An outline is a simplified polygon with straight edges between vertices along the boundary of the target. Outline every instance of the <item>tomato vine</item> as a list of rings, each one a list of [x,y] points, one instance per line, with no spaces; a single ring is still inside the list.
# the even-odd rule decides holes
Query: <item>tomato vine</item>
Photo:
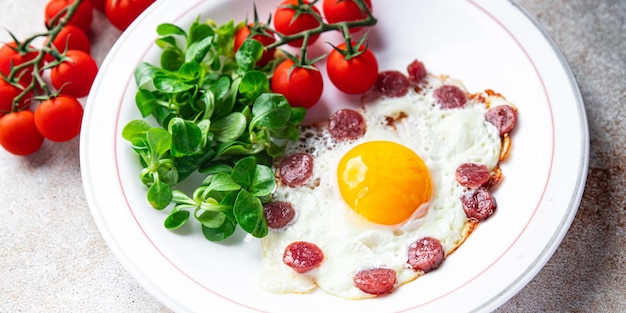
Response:
[[[19,110],[17,104],[31,92],[37,92],[39,87],[42,90],[36,99],[44,100],[58,95],[60,92],[54,92],[40,74],[47,69],[53,68],[59,65],[63,62],[65,57],[64,53],[59,51],[52,43],[62,29],[67,25],[69,20],[73,17],[78,7],[85,0],[76,0],[75,2],[61,10],[55,16],[51,18],[47,24],[48,30],[45,32],[33,35],[21,41],[9,32],[9,34],[14,41],[15,45],[15,51],[21,54],[36,53],[36,57],[15,66],[12,65],[9,74],[5,77],[6,81],[11,82],[14,86],[18,86],[18,82],[21,77],[27,73],[22,70],[29,70],[28,74],[32,74],[32,78],[23,89],[21,93],[13,99],[14,106],[11,111]],[[35,48],[31,46],[31,42],[41,37],[49,38],[41,48]],[[42,66],[44,63],[46,55],[51,55],[55,60]]]
[[[292,34],[285,34],[270,26],[269,23],[265,24],[260,22],[257,17],[257,12],[255,7],[253,27],[260,32],[274,34],[278,37],[278,40],[264,47],[269,50],[297,41],[301,40],[300,49],[300,56],[294,60],[297,66],[302,66],[313,63],[320,59],[307,60],[307,52],[311,38],[326,32],[333,31],[341,31],[347,48],[343,54],[348,59],[362,54],[364,50],[358,48],[364,43],[367,35],[366,33],[358,42],[358,45],[353,45],[352,41],[351,30],[366,27],[370,27],[377,24],[377,20],[373,14],[371,8],[367,5],[365,0],[352,0],[364,14],[365,18],[361,19],[335,22],[331,23],[326,21],[324,18],[314,6],[319,0],[315,0],[311,2],[304,0],[294,0],[292,1],[286,1],[277,9],[290,9],[295,11],[294,17],[292,21],[303,15],[310,15],[318,22],[318,26]],[[330,0],[339,3],[347,0]],[[298,2],[293,5],[294,1]]]

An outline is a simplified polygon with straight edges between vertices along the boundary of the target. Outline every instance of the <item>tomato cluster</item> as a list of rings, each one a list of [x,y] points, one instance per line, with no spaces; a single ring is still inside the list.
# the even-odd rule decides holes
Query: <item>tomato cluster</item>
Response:
[[[345,41],[334,46],[326,58],[326,74],[336,88],[347,94],[362,94],[375,84],[378,73],[378,63],[374,53],[367,47],[365,35],[355,43],[350,36],[363,29],[354,22],[373,20],[371,13],[372,7],[371,0],[323,0],[321,14],[315,2],[304,0],[284,0],[276,9],[273,16],[273,29],[256,21],[241,27],[236,33],[235,50],[248,37],[259,41],[267,48],[258,64],[264,66],[277,56],[275,48],[284,44],[301,48],[301,54],[297,57],[288,54],[288,58],[275,66],[270,88],[275,92],[283,94],[293,106],[309,108],[318,103],[323,91],[323,77],[319,69],[315,64],[319,59],[310,61],[306,59],[306,48],[316,42],[323,31],[342,31]]]
[[[44,11],[44,21],[48,31],[20,41],[17,40],[0,45],[0,145],[9,152],[18,155],[28,155],[37,151],[46,139],[55,142],[61,142],[71,140],[79,134],[82,121],[83,108],[79,99],[88,95],[98,71],[98,65],[90,54],[91,44],[88,36],[93,20],[94,9],[103,11],[112,25],[122,31],[155,0],[49,0]],[[46,37],[41,47],[34,47],[31,43],[36,37]]]

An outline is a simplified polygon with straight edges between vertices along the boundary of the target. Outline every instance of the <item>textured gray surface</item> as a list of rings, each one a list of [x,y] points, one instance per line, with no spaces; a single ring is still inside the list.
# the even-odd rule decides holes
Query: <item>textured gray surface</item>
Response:
[[[519,1],[544,27],[560,48],[570,65],[578,84],[585,103],[590,133],[590,164],[587,182],[581,205],[570,229],[561,245],[540,273],[520,292],[498,310],[498,312],[626,312],[626,105],[626,1],[618,0],[594,1],[525,1]]]
[[[572,69],[584,99],[589,122],[591,143],[589,174],[581,206],[565,239],[548,263],[527,286],[496,312],[626,312],[626,125],[626,86],[626,1],[620,0],[520,0],[521,4],[541,23],[563,52]],[[87,206],[80,177],[78,139],[62,144],[46,142],[41,151],[27,158],[17,158],[0,149],[0,240],[0,312],[170,312],[136,283],[114,257],[98,231]],[[0,27],[10,29],[20,38],[42,29],[41,19],[46,0],[0,0]],[[101,14],[97,14],[91,35],[95,57],[101,62],[119,33],[108,25]],[[0,40],[6,41],[6,34],[1,34]]]

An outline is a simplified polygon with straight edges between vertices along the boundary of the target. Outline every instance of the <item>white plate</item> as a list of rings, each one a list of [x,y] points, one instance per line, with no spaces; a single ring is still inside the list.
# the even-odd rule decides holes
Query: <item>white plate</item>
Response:
[[[463,81],[471,93],[491,89],[503,94],[519,108],[519,118],[509,159],[501,165],[505,178],[495,193],[499,207],[497,214],[481,225],[459,249],[446,260],[440,269],[399,288],[392,295],[375,299],[354,301],[339,299],[319,292],[303,295],[273,295],[258,289],[252,280],[261,256],[258,240],[245,237],[219,244],[206,241],[198,230],[175,234],[163,228],[162,223],[166,213],[154,210],[146,203],[144,186],[138,180],[139,163],[127,142],[121,138],[121,130],[128,121],[140,117],[134,102],[136,89],[132,75],[136,65],[143,60],[156,64],[160,50],[153,44],[157,24],[168,22],[186,27],[198,16],[224,22],[230,19],[242,20],[253,11],[251,1],[222,0],[218,1],[190,0],[185,1],[157,1],[116,43],[102,66],[87,103],[81,137],[81,165],[85,191],[95,220],[109,246],[138,282],[164,304],[178,312],[201,312],[224,308],[234,311],[290,312],[319,311],[323,309],[378,312],[460,312],[493,310],[510,298],[533,278],[552,255],[568,229],[578,207],[586,177],[588,162],[588,133],[584,107],[575,81],[562,55],[540,26],[516,4],[508,1],[474,0],[449,0],[441,1],[417,0],[373,1],[374,11],[380,22],[370,34],[370,45],[376,52],[382,69],[404,69],[415,57],[424,62],[430,72],[450,75]],[[324,98],[341,99],[341,105],[350,105],[356,98],[339,95],[332,87],[326,87]],[[280,1],[258,1],[259,16],[267,16]],[[313,110],[318,116],[333,110],[326,100]]]

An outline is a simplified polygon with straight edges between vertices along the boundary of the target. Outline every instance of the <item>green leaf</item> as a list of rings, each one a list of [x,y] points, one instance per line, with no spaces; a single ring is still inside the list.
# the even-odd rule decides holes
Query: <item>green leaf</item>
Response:
[[[203,145],[202,146],[203,141],[202,130],[197,125],[190,121],[176,117],[171,120],[168,126],[168,128],[172,136],[171,154],[177,157],[197,154],[202,151]]]
[[[150,115],[154,110],[159,103],[159,99],[157,99],[151,91],[141,88],[137,92],[135,96],[135,101],[138,108],[141,114],[144,118]]]
[[[214,139],[220,142],[227,142],[235,140],[241,136],[245,132],[247,125],[247,121],[244,115],[238,112],[233,112],[215,121],[211,125],[210,130],[214,135]]]
[[[217,173],[213,178],[209,187],[210,189],[220,191],[232,191],[241,189],[241,186],[235,182],[229,173]]]
[[[135,81],[138,87],[141,87],[147,83],[152,81],[156,74],[162,72],[162,69],[154,66],[146,62],[142,62],[137,65],[134,71],[134,75]]]
[[[228,96],[230,92],[231,80],[226,76],[221,76],[216,80],[209,83],[206,87],[209,91],[213,93],[215,97],[218,101],[222,101]]]
[[[159,181],[155,181],[155,183],[150,186],[147,193],[147,197],[148,201],[152,207],[158,210],[161,210],[168,206],[172,199],[172,192],[170,186]]]
[[[235,54],[235,59],[241,70],[245,72],[252,70],[255,66],[257,61],[262,57],[264,47],[259,41],[252,39],[246,39],[242,44]]]
[[[285,146],[283,145],[279,145],[274,142],[270,142],[270,146],[266,150],[269,156],[273,157],[277,157],[281,155],[284,151],[285,150]]]
[[[297,141],[299,138],[299,132],[297,128],[294,126],[288,125],[280,129],[275,129],[271,130],[271,137],[275,139],[287,139],[293,141]]]
[[[266,236],[268,232],[268,228],[264,217],[263,206],[260,200],[243,189],[242,188],[237,197],[233,209],[234,215],[241,228],[255,237],[260,238]]]
[[[185,54],[185,62],[195,62],[199,63],[203,61],[212,47],[213,37],[209,36],[204,38],[199,41],[192,43],[188,48]]]
[[[161,128],[154,127],[149,129],[146,133],[146,139],[148,144],[148,148],[154,153],[157,159],[168,151],[169,151],[172,141],[172,137],[170,133],[165,130]]]
[[[194,217],[204,226],[211,228],[218,228],[223,224],[226,219],[226,215],[222,212],[218,211],[208,211],[198,210],[199,212]]]
[[[209,25],[205,23],[198,23],[196,22],[190,27],[189,32],[188,45],[190,45],[201,40],[211,36],[212,37],[215,33],[212,27]]]
[[[202,224],[202,231],[205,238],[210,241],[221,241],[231,236],[234,232],[236,228],[236,223],[229,219],[225,219],[225,221],[219,227],[215,228],[209,228]]]
[[[167,47],[161,52],[160,63],[161,67],[166,70],[172,71],[176,71],[183,64],[185,59],[182,51],[177,47]]]
[[[173,160],[171,159],[162,159],[157,162],[156,171],[161,182],[166,184],[172,186],[179,182],[179,178],[178,171]]]
[[[228,142],[219,144],[216,148],[216,158],[227,156],[232,156],[253,155],[258,153],[264,150],[264,146],[260,145],[256,145],[235,141]]]
[[[249,156],[239,160],[235,165],[231,174],[234,181],[238,184],[244,189],[248,189],[252,183],[255,170],[257,162],[253,156]]]
[[[271,168],[260,164],[256,164],[254,172],[251,183],[247,190],[249,191],[251,195],[259,197],[264,196],[269,194],[275,189],[276,183],[274,173]]]
[[[244,74],[242,81],[239,87],[239,92],[245,94],[254,94],[259,95],[270,90],[269,81],[265,73],[257,70],[252,70]]]
[[[208,88],[216,95],[216,104],[215,109],[213,115],[217,118],[224,116],[232,111],[236,102],[238,93],[238,87],[241,81],[239,78],[231,82],[228,78],[220,78],[212,85]]]
[[[221,204],[231,206],[231,207],[234,206],[236,200],[239,193],[239,190],[235,190],[230,192],[225,195],[220,203]],[[231,215],[226,214],[231,218],[234,219],[234,215],[232,215],[232,209],[230,212]]]
[[[265,73],[255,70],[251,70],[253,71],[246,72],[242,78],[241,84],[239,86],[239,91],[245,98],[245,99],[250,102],[245,104],[252,104],[257,97],[263,93],[268,92],[270,89],[269,81]]]
[[[173,195],[172,201],[178,205],[194,205],[196,204],[194,200],[189,197],[188,195],[183,192],[179,190],[173,190],[172,193],[172,197]]]
[[[217,46],[219,47],[219,51],[226,57],[231,58],[234,54],[234,45],[235,25],[233,20],[232,20],[218,27],[215,31],[217,35]]]
[[[208,186],[203,183],[198,189],[199,193],[194,193],[194,199],[198,199],[201,204],[202,209],[224,212],[225,214],[232,210],[232,205],[223,205],[221,202],[225,196],[224,192],[219,191],[215,190],[211,190]],[[215,201],[208,204],[207,200]]]
[[[216,228],[220,226],[229,216],[228,212],[232,211],[232,206],[230,205],[219,203],[216,199],[208,197],[194,212],[194,215],[196,219],[204,225],[210,228]],[[221,194],[219,198],[223,198]]]
[[[183,29],[176,25],[169,23],[163,23],[159,25],[158,25],[156,29],[157,34],[161,36],[172,35],[178,35],[186,37],[187,35],[185,31]]]
[[[153,112],[153,116],[156,120],[158,124],[164,127],[168,125],[170,120],[175,117],[175,115],[173,111],[168,107],[161,105],[157,106],[156,106]]]
[[[194,172],[213,159],[216,153],[210,146],[205,146],[205,149],[199,154],[194,155],[190,156],[186,156],[178,157],[174,159],[175,166],[178,172],[179,180],[181,181],[186,178]]]
[[[302,123],[306,115],[306,109],[302,107],[292,107],[291,109],[291,113],[290,118],[289,120],[292,125],[296,126]]]
[[[125,125],[122,131],[122,136],[125,140],[131,141],[136,138],[144,139],[148,130],[153,127],[150,124],[143,120],[132,120]]]
[[[206,165],[206,166],[199,169],[202,173],[209,175],[214,175],[220,173],[229,173],[232,171],[233,167],[223,162],[216,161]]]
[[[213,135],[210,131],[211,121],[208,119],[201,119],[197,124],[197,125],[200,130],[202,135],[202,139],[201,146],[206,147],[206,146],[210,146],[212,141],[214,140]]]
[[[172,48],[176,48],[177,46],[177,42],[175,37],[173,36],[165,36],[155,40],[156,45],[163,49],[170,47]]]
[[[179,93],[187,91],[195,87],[193,84],[188,84],[184,82],[177,78],[169,76],[159,75],[154,78],[153,82],[156,89],[161,92],[166,93]]]
[[[274,93],[264,93],[257,98],[252,107],[252,119],[250,123],[250,130],[261,126],[271,128],[279,128],[284,126],[289,121],[291,114],[291,107],[286,98],[282,95]]]
[[[187,63],[182,64],[177,73],[179,77],[187,81],[187,82],[191,81],[198,82],[204,76],[205,72],[205,68],[201,65],[195,61],[185,62]]]
[[[164,221],[164,227],[167,229],[172,230],[180,228],[181,226],[185,224],[188,219],[190,215],[190,212],[185,210],[179,210],[175,211],[172,211],[167,217]]]

